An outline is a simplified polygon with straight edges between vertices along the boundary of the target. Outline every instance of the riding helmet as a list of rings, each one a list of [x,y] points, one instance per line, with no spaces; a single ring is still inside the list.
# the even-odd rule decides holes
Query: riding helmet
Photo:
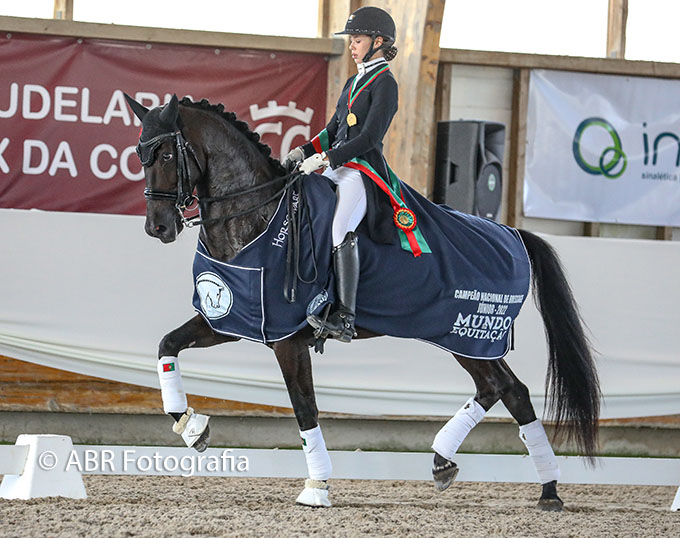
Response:
[[[366,6],[358,9],[350,15],[346,23],[344,31],[336,32],[336,35],[347,34],[364,34],[372,37],[381,36],[387,41],[394,42],[396,37],[396,28],[393,18],[384,10],[376,7]]]

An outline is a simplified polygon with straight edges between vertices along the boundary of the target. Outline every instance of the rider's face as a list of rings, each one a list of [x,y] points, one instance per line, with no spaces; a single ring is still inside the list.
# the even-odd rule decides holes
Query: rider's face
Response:
[[[362,63],[364,57],[368,52],[371,46],[371,38],[367,35],[358,34],[360,35],[351,35],[350,38],[349,49],[351,53],[352,57],[356,64]],[[375,41],[375,46],[376,48],[382,44],[382,37],[378,36]]]

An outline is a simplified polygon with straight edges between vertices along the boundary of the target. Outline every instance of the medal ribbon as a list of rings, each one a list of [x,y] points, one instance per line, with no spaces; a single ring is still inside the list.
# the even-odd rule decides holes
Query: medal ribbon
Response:
[[[357,90],[353,86],[348,93],[348,110],[351,114],[351,108],[353,103],[361,92],[370,84],[382,73],[388,70],[390,66],[386,65],[371,76],[371,78],[367,81]],[[355,81],[356,83],[356,76]]]
[[[355,158],[343,165],[357,170],[364,173],[375,182],[378,187],[389,197],[392,206],[395,211],[400,208],[407,208],[402,195],[398,177],[394,173],[389,166],[387,166],[390,179],[389,183],[383,179],[367,161],[359,158]],[[423,253],[431,253],[431,250],[417,224],[412,230],[405,231],[401,229],[398,230],[402,249],[413,253],[414,257],[418,257]]]

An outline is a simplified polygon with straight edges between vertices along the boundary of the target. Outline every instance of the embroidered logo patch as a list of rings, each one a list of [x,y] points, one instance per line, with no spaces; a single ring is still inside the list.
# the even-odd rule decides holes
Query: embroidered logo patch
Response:
[[[233,303],[233,295],[231,290],[227,285],[217,274],[210,272],[202,272],[196,279],[196,290],[199,296],[200,300],[201,309],[208,319],[218,319],[228,315]]]
[[[171,363],[167,363],[163,364],[163,372],[170,372],[175,371],[175,363],[173,362]]]

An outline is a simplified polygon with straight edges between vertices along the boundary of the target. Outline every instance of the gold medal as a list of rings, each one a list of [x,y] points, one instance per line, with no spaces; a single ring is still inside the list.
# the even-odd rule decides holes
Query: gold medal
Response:
[[[355,114],[351,112],[348,115],[346,120],[349,127],[351,127],[357,124],[357,118]]]

